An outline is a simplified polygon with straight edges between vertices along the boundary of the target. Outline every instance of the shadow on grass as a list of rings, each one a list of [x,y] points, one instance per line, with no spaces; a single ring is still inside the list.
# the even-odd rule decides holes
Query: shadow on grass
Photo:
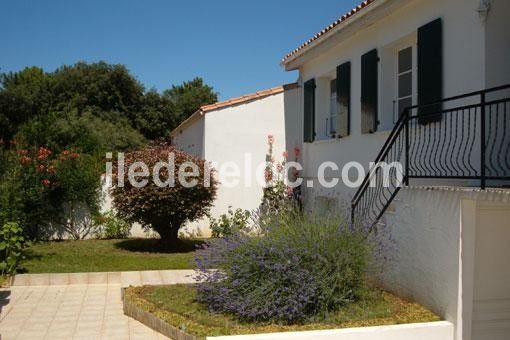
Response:
[[[158,253],[187,253],[192,252],[199,248],[206,241],[198,240],[181,240],[176,244],[168,245],[162,244],[159,239],[127,239],[125,240],[121,240],[115,243],[114,246],[119,249],[135,252]]]
[[[29,249],[25,250],[23,262],[25,261],[29,261],[34,260],[41,261],[43,260],[43,256],[41,254],[35,253],[32,249]],[[23,263],[21,263],[16,270],[17,275],[18,274],[23,274],[28,273],[28,269],[24,268]],[[56,253],[51,253],[47,255],[53,255]]]

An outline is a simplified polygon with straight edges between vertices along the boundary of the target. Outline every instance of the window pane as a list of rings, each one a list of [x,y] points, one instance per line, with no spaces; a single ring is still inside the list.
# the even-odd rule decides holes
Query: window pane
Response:
[[[398,69],[399,73],[401,73],[412,69],[412,47],[410,47],[403,50],[399,51],[398,60]]]
[[[401,99],[399,100],[398,104],[398,108],[399,116],[401,115],[404,110],[408,107],[412,106],[412,99],[410,96],[409,98]]]
[[[399,76],[398,83],[399,89],[398,93],[398,97],[404,97],[412,95],[412,73],[407,73]]]

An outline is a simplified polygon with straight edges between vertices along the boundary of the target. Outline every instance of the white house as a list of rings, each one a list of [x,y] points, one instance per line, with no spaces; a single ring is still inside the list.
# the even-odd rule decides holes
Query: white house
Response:
[[[510,339],[510,223],[510,85],[510,41],[510,0],[368,0],[344,15],[286,56],[281,62],[286,70],[299,70],[297,108],[285,115],[295,121],[294,136],[286,136],[303,145],[304,206],[308,209],[334,209],[342,202],[351,202],[353,221],[363,217],[371,223],[391,230],[395,243],[394,261],[380,280],[388,289],[422,303],[456,326],[455,339]],[[342,183],[325,187],[317,184],[320,165],[328,160],[337,164],[339,169],[326,168],[326,177],[331,180],[340,177],[340,170],[351,161],[359,162],[368,170],[370,162],[401,162],[403,169],[391,172],[394,180],[399,172],[404,177],[404,187],[398,187],[393,180],[389,187],[382,186],[382,171],[373,171],[356,189]],[[349,171],[351,181],[356,181],[356,170]]]
[[[239,208],[252,211],[259,207],[262,199],[264,185],[263,180],[264,167],[269,148],[268,143],[268,135],[274,136],[273,155],[277,162],[286,148],[285,125],[285,108],[288,96],[292,97],[297,90],[296,83],[260,91],[202,107],[171,132],[173,144],[180,149],[212,163],[217,172],[217,176],[220,182],[217,198],[214,206],[211,211],[211,216],[217,218],[228,211],[229,207],[235,209]],[[204,236],[210,233],[207,218],[188,226],[188,231]],[[236,173],[232,166],[238,166],[240,172]],[[290,102],[295,103],[295,99]]]

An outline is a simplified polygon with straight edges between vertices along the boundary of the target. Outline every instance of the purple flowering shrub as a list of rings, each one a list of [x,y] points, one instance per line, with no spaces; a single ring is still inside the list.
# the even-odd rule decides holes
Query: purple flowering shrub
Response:
[[[364,287],[366,271],[370,262],[372,251],[367,238],[360,233],[352,230],[338,218],[321,218],[304,216],[296,212],[288,212],[265,220],[264,225],[260,227],[260,236],[254,236],[238,233],[225,238],[210,241],[196,254],[196,261],[199,273],[198,297],[200,301],[208,306],[211,312],[233,314],[246,321],[296,323],[323,314],[356,300],[360,295]]]

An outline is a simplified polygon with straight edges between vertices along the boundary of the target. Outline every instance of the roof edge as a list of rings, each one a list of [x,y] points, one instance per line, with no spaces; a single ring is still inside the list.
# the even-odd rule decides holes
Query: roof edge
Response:
[[[283,68],[292,62],[329,37],[334,33],[340,31],[348,24],[355,22],[359,17],[357,14],[361,12],[364,13],[373,8],[372,4],[386,2],[383,0],[365,0],[357,6],[341,16],[339,18],[306,41],[282,58],[280,64]]]
[[[299,86],[297,83],[292,83],[278,86],[263,90],[237,97],[235,97],[222,101],[213,104],[205,105],[195,112],[180,124],[175,129],[171,131],[170,135],[173,137],[181,130],[189,125],[194,121],[200,117],[205,115],[206,113],[218,110],[243,104],[253,101],[261,99],[274,95],[282,93],[287,90],[293,89]]]

